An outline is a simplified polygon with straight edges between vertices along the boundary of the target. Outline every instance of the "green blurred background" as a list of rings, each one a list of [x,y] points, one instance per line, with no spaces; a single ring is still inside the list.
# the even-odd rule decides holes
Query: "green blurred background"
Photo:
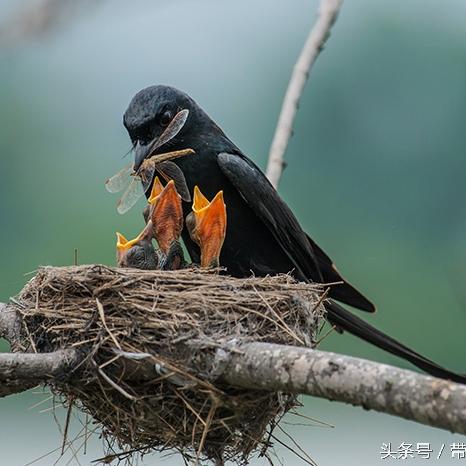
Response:
[[[462,0],[425,0],[373,2],[369,0],[346,1],[331,37],[314,68],[302,100],[280,190],[308,232],[333,257],[345,275],[377,303],[379,312],[369,318],[375,325],[449,368],[466,372],[466,129],[466,2]],[[122,124],[122,114],[134,93],[152,83],[172,84],[191,94],[243,151],[264,167],[280,106],[293,65],[314,18],[317,2],[308,0],[162,1],[87,1],[48,31],[0,48],[0,258],[0,302],[17,293],[40,264],[71,265],[76,247],[80,262],[114,264],[115,230],[133,236],[141,229],[142,219],[138,207],[121,217],[115,212],[116,197],[105,192],[103,181],[130,161],[122,158],[130,146]],[[303,413],[335,425],[335,429],[284,425],[320,465],[346,464],[353,465],[396,464],[400,461],[380,460],[381,443],[430,442],[435,450],[446,444],[444,455],[434,464],[455,464],[448,451],[449,444],[466,439],[395,418],[305,397]],[[37,408],[27,409],[49,395],[28,393],[0,400],[0,464],[23,465],[59,446],[61,437],[49,410],[50,400]],[[406,367],[403,362],[348,336],[330,335],[322,347]],[[6,24],[29,1],[0,0],[0,24]],[[101,444],[95,439],[79,460],[84,465],[102,454]],[[278,445],[277,454],[287,465],[304,464]],[[179,457],[165,459],[156,454],[143,464],[180,464]],[[51,466],[58,457],[57,452],[34,463]],[[57,464],[79,464],[68,456]],[[426,463],[412,458],[406,464]]]

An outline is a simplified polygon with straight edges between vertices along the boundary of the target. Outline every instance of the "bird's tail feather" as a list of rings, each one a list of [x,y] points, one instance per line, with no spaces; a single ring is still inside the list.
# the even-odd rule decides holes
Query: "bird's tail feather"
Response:
[[[446,369],[402,344],[393,338],[385,334],[369,324],[365,321],[357,317],[334,301],[330,301],[326,306],[328,320],[334,325],[384,350],[410,362],[430,375],[444,379],[448,379],[458,383],[466,384],[466,375],[457,374]]]

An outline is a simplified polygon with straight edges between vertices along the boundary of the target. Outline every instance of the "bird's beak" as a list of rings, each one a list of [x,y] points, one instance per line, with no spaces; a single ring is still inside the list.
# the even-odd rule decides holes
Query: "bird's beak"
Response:
[[[194,192],[194,201],[192,209],[194,217],[194,231],[190,232],[194,240],[199,244],[201,251],[201,267],[219,267],[219,258],[225,237],[227,220],[226,213],[226,207],[223,197],[223,191],[219,191],[210,203],[196,185]]]
[[[164,188],[159,179],[158,176],[156,176],[153,183],[149,199],[148,200],[149,204],[151,204],[151,205],[155,203],[158,197],[162,192]]]
[[[193,212],[200,212],[201,210],[209,205],[209,203],[208,199],[204,196],[200,190],[197,185],[196,185],[194,189],[194,195],[193,204],[192,208]]]
[[[152,234],[152,225],[150,220],[147,225],[137,237],[131,240],[127,240],[125,236],[118,232],[116,233],[117,237],[116,250],[117,248],[117,258],[119,259],[126,254],[128,250],[141,241],[146,239],[150,239]]]
[[[177,192],[175,184],[173,180],[169,181],[165,187],[160,189],[161,185],[157,177],[153,184],[158,183],[158,186],[153,186],[149,202],[153,205],[151,213],[151,217],[153,228],[153,234],[158,244],[160,249],[164,254],[168,254],[169,249],[173,242],[179,239],[183,226],[183,214],[181,197]]]
[[[132,241],[127,240],[125,236],[118,232],[116,233],[117,237],[116,249],[117,251],[117,260],[119,264],[127,252],[137,241],[135,240],[130,240]]]
[[[127,240],[125,236],[118,232],[116,233],[117,237],[117,242],[116,246],[118,251],[124,251],[129,249],[135,244],[135,240],[130,240],[132,241]]]
[[[137,173],[141,166],[143,161],[150,156],[158,149],[170,141],[179,133],[186,123],[189,113],[189,109],[183,109],[177,113],[159,137],[153,140],[147,145],[142,144],[138,141],[135,148],[135,157],[134,172]]]
[[[138,140],[135,147],[135,161],[133,169],[135,173],[137,173],[141,167],[142,163],[147,157],[149,154],[150,143],[149,145],[142,145]]]

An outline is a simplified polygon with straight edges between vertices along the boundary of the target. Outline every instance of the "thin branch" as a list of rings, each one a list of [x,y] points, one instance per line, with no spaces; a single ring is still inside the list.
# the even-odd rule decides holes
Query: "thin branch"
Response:
[[[97,367],[98,372],[104,380],[116,390],[124,396],[131,401],[135,401],[135,397],[130,394],[125,390],[117,384],[108,376],[105,373],[101,368]]]
[[[293,129],[293,125],[300,99],[310,71],[324,44],[330,34],[330,30],[337,17],[342,1],[340,0],[321,0],[320,3],[316,22],[312,28],[293,70],[284,99],[270,150],[266,172],[267,177],[276,189],[278,185],[284,168],[284,157]]]

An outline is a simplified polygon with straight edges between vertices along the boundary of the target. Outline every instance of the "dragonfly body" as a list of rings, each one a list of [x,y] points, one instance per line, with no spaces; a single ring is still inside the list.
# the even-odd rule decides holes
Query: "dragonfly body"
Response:
[[[173,180],[179,194],[184,201],[190,202],[191,198],[183,173],[177,165],[172,160],[181,156],[195,154],[191,148],[182,150],[158,154],[144,161],[136,173],[132,164],[126,166],[106,181],[105,185],[108,192],[113,193],[124,191],[117,204],[117,210],[120,214],[124,214],[133,207],[136,203],[150,188],[156,172],[167,182]]]

